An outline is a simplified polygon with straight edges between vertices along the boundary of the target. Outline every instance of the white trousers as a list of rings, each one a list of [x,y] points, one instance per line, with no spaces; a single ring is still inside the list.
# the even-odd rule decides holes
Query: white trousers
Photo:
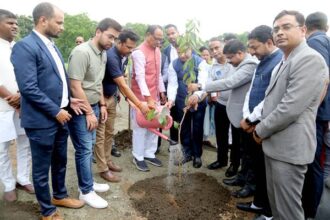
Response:
[[[155,153],[157,150],[158,136],[151,132],[147,130],[149,129],[139,127],[137,124],[135,114],[136,114],[135,110],[132,110],[131,115],[131,119],[133,132],[132,145],[133,145],[132,149],[132,153],[135,158],[140,161],[144,160],[144,157],[153,158],[155,158]]]
[[[29,141],[23,130],[19,124],[19,118],[18,114],[13,112],[11,113],[5,112],[7,113],[1,113],[1,131],[6,133],[4,134],[2,134],[0,142],[0,181],[4,184],[5,188],[5,192],[11,191],[15,189],[16,181],[13,174],[12,170],[12,165],[10,157],[10,144],[12,140],[16,137],[17,167],[17,182],[22,185],[31,184],[30,179],[29,181],[31,166],[31,152],[30,148]],[[8,136],[6,138],[5,134]]]

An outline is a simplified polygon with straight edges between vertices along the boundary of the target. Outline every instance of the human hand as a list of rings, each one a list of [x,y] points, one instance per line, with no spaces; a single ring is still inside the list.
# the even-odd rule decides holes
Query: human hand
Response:
[[[262,140],[258,135],[255,130],[253,133],[253,137],[256,143],[260,145],[262,144]]]
[[[173,107],[173,101],[172,100],[168,100],[165,104],[165,108],[166,107],[170,109]]]
[[[194,91],[198,91],[199,87],[200,86],[196,83],[190,83],[188,86],[188,93],[193,93]]]
[[[160,95],[160,99],[161,105],[164,105],[166,103],[167,99],[167,98],[164,92],[161,92]]]
[[[108,114],[106,106],[102,105],[101,107],[100,105],[100,119],[101,123],[105,123],[108,117]]]
[[[198,101],[199,99],[197,95],[192,95],[188,98],[187,107],[190,108],[194,108],[192,109],[197,110],[198,106]]]
[[[61,109],[59,113],[56,116],[57,121],[61,124],[63,125],[68,122],[71,118],[72,116],[68,113],[69,112],[63,109]]]
[[[7,101],[9,105],[16,109],[20,107],[20,93],[15,93],[17,94],[10,95],[5,98],[6,102]]]
[[[70,108],[74,111],[76,115],[82,115],[84,110],[84,112],[88,112],[88,107],[87,107],[88,105],[86,101],[82,99],[74,98],[71,97],[70,100]]]
[[[147,114],[151,109],[149,108],[147,103],[143,102],[141,102],[138,106],[139,109],[146,118]]]
[[[98,121],[94,113],[95,112],[91,112],[91,113],[86,114],[86,118],[87,128],[89,131],[95,130],[93,129],[97,128],[98,124]]]

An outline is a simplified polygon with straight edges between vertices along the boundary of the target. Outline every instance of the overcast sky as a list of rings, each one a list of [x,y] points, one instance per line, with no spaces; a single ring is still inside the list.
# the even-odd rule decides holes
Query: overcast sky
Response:
[[[181,0],[85,0],[48,0],[60,8],[65,12],[72,15],[86,12],[91,19],[98,21],[106,17],[111,17],[124,25],[126,22],[165,25],[169,23],[176,24],[181,32],[184,31],[184,25],[188,19],[196,18],[201,24],[200,30],[202,39],[207,40],[212,37],[227,32],[240,33],[251,30],[258,25],[265,24],[271,26],[274,18],[281,10],[297,10],[301,12],[306,16],[310,13],[317,11],[321,11],[327,14],[330,20],[330,3],[326,3],[327,0],[254,0]],[[34,7],[44,0],[3,0],[0,7],[11,11],[16,14],[31,15]]]

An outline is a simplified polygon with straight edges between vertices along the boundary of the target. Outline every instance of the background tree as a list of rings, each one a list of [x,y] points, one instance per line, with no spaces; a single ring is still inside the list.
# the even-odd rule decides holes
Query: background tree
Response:
[[[26,36],[31,32],[34,26],[32,17],[30,16],[21,15],[17,15],[17,19],[19,27],[19,33],[16,38],[16,42],[17,41]]]
[[[76,46],[75,41],[76,37],[79,36],[83,36],[85,40],[87,40],[92,37],[95,33],[96,25],[97,27],[97,22],[92,20],[88,17],[86,13],[82,13],[82,14],[73,15],[65,14],[65,18],[64,23],[65,30],[58,39],[55,39],[56,44],[62,53],[65,62],[67,62],[69,56],[72,49]]]
[[[133,30],[137,35],[139,35],[140,38],[138,42],[137,41],[137,45],[138,45],[144,41],[144,39],[148,25],[149,24],[135,23],[125,23],[127,24],[123,27],[125,28]]]

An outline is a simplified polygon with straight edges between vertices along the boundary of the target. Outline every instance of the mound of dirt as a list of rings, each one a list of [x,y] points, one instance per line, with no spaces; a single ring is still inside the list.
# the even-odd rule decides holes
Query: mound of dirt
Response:
[[[245,219],[245,213],[235,212],[230,201],[230,192],[218,183],[216,179],[203,173],[194,173],[192,174],[188,174],[179,180],[178,176],[159,176],[137,182],[129,188],[128,193],[135,208],[144,217],[151,220],[155,219],[170,220],[178,220],[199,219],[203,220],[216,219]]]
[[[123,150],[121,149],[130,148],[132,147],[132,130],[125,129],[118,132],[118,133],[114,135],[115,145],[116,143],[117,148]]]

